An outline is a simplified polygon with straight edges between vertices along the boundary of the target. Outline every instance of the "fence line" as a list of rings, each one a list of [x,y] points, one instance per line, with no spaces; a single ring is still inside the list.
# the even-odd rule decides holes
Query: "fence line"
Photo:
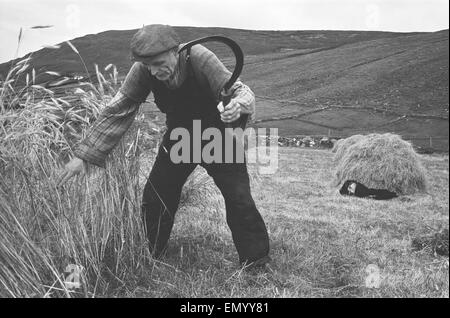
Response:
[[[449,148],[448,144],[449,138],[440,136],[426,136],[422,137],[406,136],[399,135],[403,140],[408,141],[412,143],[416,149],[424,151],[437,152],[448,152]],[[321,135],[290,135],[286,136],[277,136],[278,140],[282,140],[287,141],[291,140],[294,143],[305,138],[315,140],[319,145],[321,138],[328,137],[329,141],[341,139],[346,138],[352,135],[346,136],[327,135],[329,136]],[[441,146],[437,145],[436,146],[436,141],[441,141]],[[269,136],[262,135],[259,137],[267,137]],[[442,145],[443,141],[444,145]]]
[[[347,138],[354,135],[350,134],[346,135],[336,135],[330,134],[332,135],[322,134],[298,134],[296,135],[283,135],[283,137],[290,138],[308,137],[315,138],[319,138],[328,137],[332,139],[340,139]],[[425,136],[419,137],[411,135],[404,135],[396,134],[398,135],[405,139],[424,140],[430,140],[430,138],[434,139],[435,140],[450,140],[449,136]],[[369,134],[371,133],[367,133],[365,134]]]
[[[320,112],[329,108],[327,105],[326,107],[324,107],[317,109],[310,110],[302,113],[293,115],[289,115],[273,117],[266,119],[259,119],[254,121],[255,124],[258,123],[266,122],[271,121],[276,121],[290,119],[296,119],[300,117],[315,113]]]
[[[385,113],[395,115],[401,117],[405,116],[415,118],[432,119],[449,120],[449,117],[436,115],[420,114],[415,113],[407,114],[398,113],[398,112],[381,108],[366,106],[351,106],[331,105],[326,106],[320,109],[335,108],[341,109],[364,110],[370,110],[381,113]],[[281,103],[292,103],[307,106],[303,103],[298,101],[292,100],[284,100],[266,96],[256,95],[256,99],[257,98],[268,100],[274,100]],[[269,119],[265,119],[265,121],[269,121]]]

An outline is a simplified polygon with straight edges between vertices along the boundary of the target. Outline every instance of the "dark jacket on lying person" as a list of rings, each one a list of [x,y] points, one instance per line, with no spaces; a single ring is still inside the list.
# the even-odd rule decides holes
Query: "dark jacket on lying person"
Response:
[[[385,189],[375,189],[369,188],[362,184],[356,181],[352,180],[347,180],[343,185],[339,191],[341,195],[349,195],[363,198],[367,197],[372,198],[376,200],[386,200],[391,199],[398,196],[395,192],[392,192]]]

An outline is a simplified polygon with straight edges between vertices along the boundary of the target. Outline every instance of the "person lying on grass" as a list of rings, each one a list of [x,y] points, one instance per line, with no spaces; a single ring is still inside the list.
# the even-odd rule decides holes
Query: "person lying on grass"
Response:
[[[396,193],[389,191],[385,189],[373,189],[367,187],[361,183],[354,180],[347,180],[342,186],[339,191],[341,195],[345,195],[354,196],[362,198],[372,198],[376,200],[388,200],[394,198],[398,196]]]
[[[79,143],[74,152],[76,157],[69,161],[59,179],[58,186],[62,185],[74,176],[84,171],[87,162],[104,168],[106,157],[116,145],[132,123],[141,103],[145,101],[150,92],[154,94],[156,106],[166,114],[167,129],[143,192],[142,209],[143,217],[150,250],[154,257],[160,257],[165,250],[174,222],[174,218],[179,204],[182,187],[188,177],[199,163],[206,170],[220,190],[225,200],[226,210],[226,218],[241,264],[254,268],[264,267],[270,260],[269,253],[269,238],[265,224],[252,198],[246,162],[225,163],[225,159],[218,162],[207,163],[202,159],[200,163],[188,162],[175,163],[170,156],[174,141],[169,138],[173,130],[180,127],[192,132],[194,120],[201,120],[201,129],[216,128],[223,132],[226,124],[235,122],[245,114],[254,118],[255,96],[248,86],[238,81],[231,87],[234,92],[230,103],[224,107],[219,103],[222,90],[231,74],[216,56],[202,45],[194,45],[190,51],[178,53],[181,43],[176,33],[170,26],[160,25],[145,26],[134,35],[131,42],[131,55],[134,62],[119,91],[90,129],[86,138]],[[233,142],[233,149],[226,149],[223,137],[223,157],[227,151],[233,151],[236,146]]]

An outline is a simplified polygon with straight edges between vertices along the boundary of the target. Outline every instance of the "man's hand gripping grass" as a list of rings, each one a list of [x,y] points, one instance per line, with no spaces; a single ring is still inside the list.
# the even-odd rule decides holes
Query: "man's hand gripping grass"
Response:
[[[74,157],[66,164],[64,170],[58,178],[57,185],[57,187],[63,186],[68,181],[73,177],[80,174],[80,173],[83,175],[87,174],[88,170],[87,163],[83,160],[79,158],[75,157]]]

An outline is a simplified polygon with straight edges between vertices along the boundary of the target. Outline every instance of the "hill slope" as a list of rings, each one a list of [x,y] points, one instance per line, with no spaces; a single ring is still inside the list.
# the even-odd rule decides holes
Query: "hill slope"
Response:
[[[209,35],[220,34],[233,38],[241,45],[245,54],[245,65],[241,78],[251,86],[257,96],[257,119],[265,121],[256,125],[260,127],[278,127],[280,135],[318,135],[329,134],[340,136],[369,132],[394,132],[407,136],[410,140],[427,139],[431,136],[445,139],[440,149],[448,150],[448,120],[449,98],[448,94],[449,30],[431,33],[408,33],[341,31],[258,31],[216,28],[175,27],[183,42]],[[101,69],[111,63],[117,65],[120,76],[125,76],[131,64],[128,49],[129,40],[136,30],[122,31],[109,31],[74,39],[74,43],[92,73],[96,62]],[[84,73],[84,68],[78,57],[64,42],[58,50],[43,49],[32,54],[32,62],[38,73],[48,70],[64,73]],[[230,52],[223,44],[207,44],[231,69],[234,62]],[[310,115],[289,119],[278,118],[287,115],[300,115],[306,111],[328,106],[349,106],[357,109],[330,108]],[[5,74],[10,63],[0,64],[0,74]],[[415,113],[438,116],[434,118],[414,117]],[[50,77],[40,76],[38,81],[49,81]],[[149,111],[157,112],[156,106],[150,104]]]
[[[360,42],[311,53],[292,51],[281,56],[265,55],[247,61],[245,77],[255,90],[271,97],[282,99],[293,99],[308,106],[329,104],[348,105],[382,106],[397,110],[441,114],[448,114],[448,64],[449,58],[448,31],[435,33],[408,35],[392,38],[385,38]]]
[[[344,45],[337,48],[310,53],[301,51],[293,51],[281,54],[267,54],[247,59],[244,77],[259,97],[258,118],[265,120],[259,127],[278,127],[280,135],[322,135],[330,133],[336,136],[346,136],[359,133],[376,132],[395,132],[422,146],[431,146],[443,150],[448,150],[448,122],[449,100],[448,90],[449,62],[448,30],[434,33],[409,35],[393,38],[386,38],[366,41]],[[323,111],[291,119],[278,120],[285,115],[299,114],[325,106],[331,107]],[[416,117],[417,114],[435,115],[435,118]],[[430,136],[440,139],[433,143],[428,140]],[[344,109],[331,106],[344,106]]]
[[[259,31],[219,28],[174,27],[182,41],[186,42],[201,37],[220,34],[232,38],[241,45],[245,55],[256,55],[275,52],[285,49],[310,49],[326,47],[333,47],[365,40],[389,37],[399,37],[401,33],[381,32],[339,31]],[[126,73],[131,65],[129,51],[129,44],[132,36],[138,30],[128,30],[122,31],[112,30],[95,34],[91,34],[71,40],[85,61],[89,71],[95,71],[93,66],[95,62],[101,67],[113,62],[118,68],[119,72]],[[44,70],[67,72],[84,72],[84,69],[78,57],[67,44],[63,43],[60,49],[54,50],[45,48],[33,53],[33,65],[37,71]],[[222,46],[213,44],[209,46],[221,57],[229,56],[231,52]],[[5,74],[9,67],[10,63],[0,64],[0,74]]]

